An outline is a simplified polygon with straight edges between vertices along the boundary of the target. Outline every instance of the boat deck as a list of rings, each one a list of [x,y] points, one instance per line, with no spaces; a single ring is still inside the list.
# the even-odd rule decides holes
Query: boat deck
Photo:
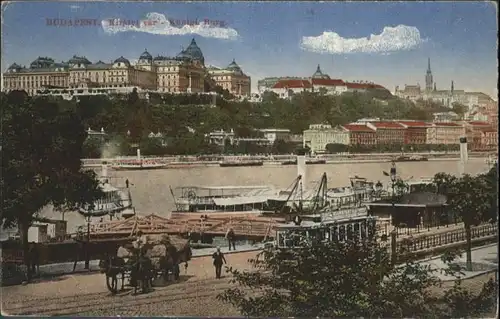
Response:
[[[164,218],[153,214],[142,217],[135,217],[119,221],[112,221],[94,224],[91,229],[91,237],[96,238],[111,238],[129,235],[139,230],[146,234],[162,233],[171,234],[186,234],[189,232],[194,232],[203,233],[210,236],[224,236],[230,226],[237,235],[242,237],[257,238],[274,237],[273,229],[277,225],[285,221],[281,218],[277,218],[256,216],[211,216],[202,220],[199,215],[186,217],[180,216],[174,216],[170,219]]]

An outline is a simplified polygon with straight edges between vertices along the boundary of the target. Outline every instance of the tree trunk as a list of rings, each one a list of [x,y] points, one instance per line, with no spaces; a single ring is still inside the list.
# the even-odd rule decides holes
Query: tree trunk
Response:
[[[471,227],[469,224],[465,224],[466,238],[467,245],[466,252],[466,270],[468,271],[472,271],[472,244],[471,239],[472,241]]]
[[[30,282],[32,277],[29,252],[28,231],[29,227],[29,223],[21,220],[18,220],[18,229],[20,233],[22,249],[23,253],[23,260],[26,267],[26,278],[27,282]]]

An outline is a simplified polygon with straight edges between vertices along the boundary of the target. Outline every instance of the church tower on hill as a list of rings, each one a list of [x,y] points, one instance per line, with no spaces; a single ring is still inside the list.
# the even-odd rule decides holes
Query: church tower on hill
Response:
[[[428,67],[425,78],[426,88],[425,87],[426,92],[431,92],[433,89],[433,79],[430,62],[430,58],[428,58]]]

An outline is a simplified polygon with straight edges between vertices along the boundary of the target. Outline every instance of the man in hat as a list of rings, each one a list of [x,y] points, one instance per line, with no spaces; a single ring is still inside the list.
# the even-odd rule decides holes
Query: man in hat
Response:
[[[221,277],[221,275],[222,265],[226,263],[226,262],[225,258],[223,254],[220,250],[220,247],[217,247],[217,251],[212,255],[213,261],[214,267],[215,265],[216,279],[220,279]]]
[[[228,240],[229,250],[230,252],[232,246],[233,250],[236,250],[235,245],[235,233],[233,229],[234,228],[229,228],[226,233],[226,239]]]

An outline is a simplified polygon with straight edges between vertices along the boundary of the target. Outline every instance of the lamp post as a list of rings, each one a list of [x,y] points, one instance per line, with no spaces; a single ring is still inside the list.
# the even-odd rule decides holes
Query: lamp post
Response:
[[[90,245],[90,214],[87,218],[87,232],[85,256],[85,260],[84,269],[86,270],[90,270],[90,251],[89,253]]]
[[[390,176],[392,187],[392,191],[391,202],[392,206],[391,221],[391,226],[392,224],[392,217],[395,213],[395,185],[397,178],[397,171],[396,166],[394,161],[393,160],[390,171]],[[391,261],[394,266],[396,264],[397,256],[397,231],[396,227],[394,227],[391,233]]]
[[[381,195],[381,192],[383,188],[383,184],[379,181],[375,184],[375,190],[378,197],[382,196]]]
[[[378,199],[382,198],[381,197],[381,193],[383,188],[383,184],[379,181],[375,184],[375,192]],[[388,231],[387,222],[385,222],[385,224],[385,234],[386,238],[388,234],[387,229]]]
[[[397,171],[396,166],[394,161],[393,160],[391,166],[390,171],[390,175],[392,192],[391,201],[392,206],[391,219],[391,225],[392,223],[392,216],[394,216],[395,212],[395,186],[397,179]]]

